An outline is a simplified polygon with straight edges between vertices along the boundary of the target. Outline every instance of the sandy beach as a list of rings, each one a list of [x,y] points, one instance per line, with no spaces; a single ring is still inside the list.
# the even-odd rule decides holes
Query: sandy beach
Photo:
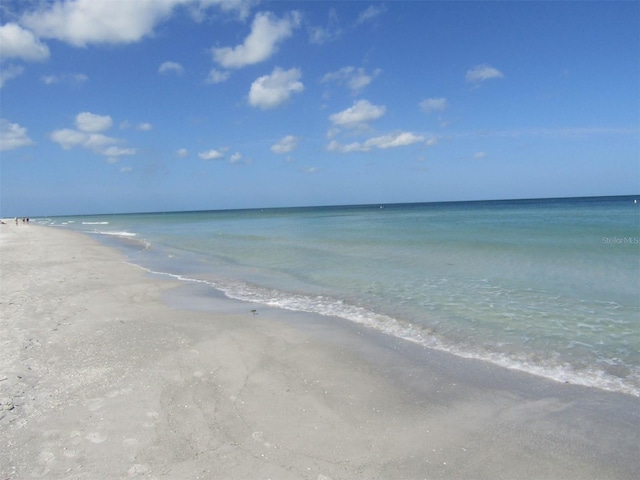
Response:
[[[0,480],[37,478],[58,479],[312,479],[633,479],[640,470],[640,403],[637,397],[560,383],[413,345],[341,320],[260,307],[227,299],[204,285],[193,285],[152,274],[127,262],[123,254],[82,235],[57,228],[9,223],[0,226]]]

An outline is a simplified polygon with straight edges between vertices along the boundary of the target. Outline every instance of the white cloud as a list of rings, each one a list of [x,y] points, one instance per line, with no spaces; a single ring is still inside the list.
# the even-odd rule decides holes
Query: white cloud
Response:
[[[125,173],[130,173],[133,171],[133,167],[129,166],[124,166],[120,168],[120,173],[127,174]]]
[[[500,78],[504,76],[502,72],[487,64],[483,64],[475,67],[467,71],[466,76],[466,81],[470,83],[478,83],[489,79]]]
[[[2,88],[5,82],[16,77],[20,75],[24,72],[24,67],[16,65],[8,65],[0,69],[0,88]]]
[[[8,23],[0,27],[0,44],[2,47],[0,50],[0,59],[9,58],[18,58],[27,61],[40,61],[48,59],[50,56],[49,48],[38,40],[31,32],[14,23]]]
[[[253,161],[249,158],[244,158],[239,152],[235,152],[230,156],[229,161],[231,164],[238,165],[251,165]]]
[[[87,139],[83,142],[83,146],[93,150],[97,153],[104,154],[104,150],[107,146],[112,144],[119,143],[119,140],[115,138],[109,137],[105,135],[97,133],[92,133],[87,135]]]
[[[81,112],[76,117],[76,125],[78,129],[84,132],[97,132],[109,129],[112,125],[112,120],[110,116],[105,116],[94,114],[87,112]]]
[[[46,85],[63,84],[76,85],[81,84],[88,81],[88,76],[84,74],[78,73],[73,74],[68,74],[46,75],[41,77],[41,81]]]
[[[424,141],[425,139],[422,135],[418,135],[411,132],[399,132],[376,137],[370,139],[365,142],[365,146],[369,148],[375,148],[384,149],[405,146]]]
[[[299,81],[301,74],[299,70],[295,68],[285,71],[276,66],[271,75],[263,76],[257,79],[252,83],[249,94],[249,102],[251,106],[258,107],[264,110],[276,107],[287,101],[293,93],[301,93],[304,89],[303,83]]]
[[[135,42],[146,36],[151,35],[156,24],[169,16],[176,5],[185,0],[139,0],[118,2],[116,7],[111,1],[77,0],[42,4],[43,8],[22,17],[21,23],[43,38],[53,38],[80,47],[95,43],[126,43]]]
[[[275,153],[282,154],[291,152],[295,149],[297,145],[299,140],[296,136],[292,135],[288,135],[283,137],[280,141],[272,146],[270,150]]]
[[[429,98],[420,102],[419,106],[424,113],[429,113],[437,111],[445,111],[448,105],[446,98]]]
[[[386,11],[385,7],[382,5],[371,5],[359,14],[356,24],[361,24],[372,20]]]
[[[80,146],[92,150],[97,153],[104,154],[105,150],[108,146],[119,142],[120,140],[97,133],[88,133],[81,131],[70,129],[60,129],[52,132],[50,136],[51,140],[59,144],[63,149],[68,150],[77,146]]]
[[[159,73],[162,74],[174,73],[179,75],[184,73],[184,69],[181,64],[171,61],[164,61],[160,66],[158,70]]]
[[[300,25],[300,14],[296,11],[281,19],[269,12],[259,12],[254,18],[251,31],[243,43],[234,47],[212,48],[214,61],[226,68],[239,68],[266,60],[274,54],[277,49],[278,44],[292,35],[294,29]]]
[[[49,134],[49,138],[54,142],[59,144],[63,149],[68,150],[78,147],[84,148],[90,150],[99,155],[106,156],[109,163],[117,163],[119,157],[134,155],[138,152],[136,148],[123,148],[115,145],[123,142],[119,139],[111,137],[98,132],[111,128],[113,122],[110,116],[106,115],[105,116],[93,114],[88,112],[82,112],[76,116],[75,121],[77,129],[66,128],[55,130]],[[151,124],[143,124],[138,125],[144,127]],[[128,126],[129,122],[124,122]]]
[[[487,156],[486,152],[476,152],[473,156],[474,159],[481,159],[486,157]]]
[[[438,138],[436,137],[430,137],[430,138],[425,141],[427,142],[425,142],[427,146],[434,146],[438,144]]]
[[[61,129],[53,131],[50,135],[51,140],[59,144],[63,149],[68,150],[74,147],[83,145],[88,139],[88,134],[71,129]]]
[[[112,146],[105,149],[101,152],[103,155],[107,156],[107,163],[118,163],[120,157],[127,156],[135,155],[137,152],[137,150],[132,148],[123,148]]]
[[[231,75],[229,71],[221,71],[214,68],[210,72],[208,77],[205,83],[211,84],[215,84],[222,83],[228,80]]]
[[[185,158],[190,155],[189,154],[188,150],[184,148],[182,148],[176,151],[176,155],[180,157],[181,158]]]
[[[15,123],[11,123],[5,119],[0,119],[0,151],[5,151],[32,145],[35,143],[28,137],[26,128],[23,127]]]
[[[157,25],[171,16],[176,7],[187,7],[196,21],[203,19],[203,12],[214,5],[224,12],[237,12],[242,20],[246,17],[255,0],[120,0],[114,8],[114,1],[98,0],[58,0],[48,2],[36,2],[41,6],[37,10],[23,15],[19,22],[42,38],[53,38],[78,47],[83,47],[89,44],[109,43],[114,44],[136,42],[147,36],[152,36]]]
[[[422,142],[426,139],[422,136],[411,132],[398,132],[371,138],[362,143],[360,142],[355,142],[345,145],[335,141],[331,141],[327,147],[328,150],[341,153],[362,152],[367,152],[373,149],[383,149],[400,147]]]
[[[61,146],[64,150],[69,150],[75,147],[82,147],[103,155],[112,156],[114,151],[110,150],[109,146],[120,142],[118,139],[110,137],[97,133],[91,133],[70,129],[60,129],[53,131],[50,135],[50,139]]]
[[[372,104],[366,100],[359,100],[351,107],[343,111],[330,115],[329,120],[335,125],[348,128],[353,128],[363,126],[368,122],[379,118],[384,115],[386,108],[385,106],[377,106]]]
[[[136,149],[130,148],[123,148],[112,146],[102,150],[102,154],[112,158],[123,156],[128,156],[136,154]]]
[[[372,80],[382,72],[381,68],[374,70],[371,74],[367,74],[363,68],[356,68],[352,66],[348,66],[340,69],[340,70],[326,74],[322,79],[323,83],[334,81],[347,86],[353,93],[357,93],[370,84]]]
[[[202,152],[198,154],[199,158],[203,159],[204,160],[216,160],[224,158],[224,153],[221,152],[213,149],[210,150],[205,152]]]
[[[153,128],[151,124],[147,122],[142,122],[137,125],[137,129],[143,131],[151,131]]]

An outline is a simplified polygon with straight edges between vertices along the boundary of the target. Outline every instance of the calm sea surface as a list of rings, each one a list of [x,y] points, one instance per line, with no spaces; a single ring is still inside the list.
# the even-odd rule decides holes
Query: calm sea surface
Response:
[[[41,222],[90,233],[126,249],[132,262],[188,280],[206,281],[232,298],[294,310],[337,316],[431,347],[556,379],[640,396],[640,204],[631,197],[600,197],[596,198],[325,207],[42,218]]]

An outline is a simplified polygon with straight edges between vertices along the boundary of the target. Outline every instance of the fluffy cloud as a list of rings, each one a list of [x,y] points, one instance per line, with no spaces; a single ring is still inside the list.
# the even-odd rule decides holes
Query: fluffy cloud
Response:
[[[249,94],[249,102],[251,106],[258,107],[264,110],[276,107],[287,101],[293,93],[301,93],[304,89],[303,83],[299,81],[301,74],[299,70],[295,68],[285,71],[276,66],[271,75],[263,76],[257,79],[252,83]]]
[[[138,150],[131,148],[121,148],[114,145],[122,142],[121,140],[99,133],[112,127],[113,121],[111,117],[107,115],[99,115],[87,112],[82,112],[75,117],[76,129],[65,128],[53,131],[48,137],[54,142],[59,144],[63,149],[68,150],[78,147],[84,148],[92,151],[97,154],[106,156],[109,162],[114,163],[118,161],[118,157],[129,155],[135,155]]]
[[[217,6],[224,12],[237,12],[243,20],[247,15],[254,0],[133,0],[119,1],[114,9],[113,1],[81,0],[56,0],[48,2],[30,2],[39,5],[38,9],[22,16],[20,23],[28,28],[41,38],[53,38],[78,47],[83,47],[89,44],[108,43],[114,44],[135,42],[147,36],[153,35],[154,28],[161,22],[169,17],[177,6],[187,7],[195,21],[201,20],[204,11],[209,7]],[[40,55],[46,50],[48,57],[48,49],[36,41],[36,51],[40,49]],[[2,38],[3,50],[5,44]]]
[[[18,58],[27,61],[40,61],[48,59],[50,55],[49,48],[43,44],[29,31],[24,29],[15,23],[8,23],[0,27],[0,43],[2,47],[0,50],[0,59],[9,58]]]
[[[147,122],[141,122],[143,123],[139,123],[136,128],[139,130],[144,131],[150,131],[153,129],[152,124],[151,124]]]
[[[295,136],[291,135],[286,135],[288,136],[283,137],[280,141],[272,146],[270,150],[275,153],[281,154],[288,153],[292,152],[296,147],[298,143],[299,139]]]
[[[359,152],[366,152],[374,149],[384,149],[405,146],[425,141],[424,137],[411,132],[399,132],[371,138],[362,143],[360,142],[355,142],[345,145],[341,144],[335,140],[330,142],[327,148],[330,151],[342,153]]]
[[[366,100],[359,100],[351,107],[343,111],[330,115],[329,119],[334,125],[342,127],[351,128],[359,127],[364,125],[368,122],[379,118],[385,114],[386,110],[386,106],[377,106],[372,104]]]
[[[110,1],[78,0],[74,1],[59,1],[52,4],[43,3],[43,8],[22,17],[21,23],[43,38],[53,38],[80,47],[93,43],[126,43],[138,41],[143,37],[151,34],[156,24],[167,17],[178,3],[185,3],[181,0],[142,0],[118,2],[117,8]]]
[[[444,111],[448,106],[446,98],[429,98],[420,102],[419,106],[423,112],[428,113],[439,111]]]
[[[184,69],[181,64],[171,61],[164,61],[160,66],[158,70],[159,73],[162,74],[174,73],[179,75],[184,73]]]
[[[370,84],[373,79],[381,73],[381,69],[374,70],[371,74],[367,74],[363,68],[356,68],[352,66],[347,66],[335,72],[332,72],[325,75],[322,80],[323,83],[334,81],[347,86],[353,93],[357,93]]]
[[[112,126],[112,120],[110,116],[103,116],[94,114],[87,112],[81,112],[76,117],[76,125],[78,129],[84,132],[97,132],[107,130]]]
[[[224,158],[224,153],[221,152],[213,149],[210,150],[205,152],[198,153],[198,157],[204,160],[218,160]]]
[[[504,76],[502,72],[487,64],[483,64],[475,67],[467,71],[466,76],[466,81],[470,83],[478,83],[489,79],[500,78]]]
[[[185,158],[190,155],[189,154],[188,150],[184,148],[182,148],[176,151],[176,155],[180,157],[181,158]]]
[[[53,131],[50,135],[50,139],[55,142],[59,144],[63,149],[68,150],[74,147],[82,145],[88,140],[88,134],[76,130],[70,129],[60,129]]]
[[[0,151],[4,151],[11,150],[22,147],[32,145],[35,143],[28,137],[26,128],[23,127],[18,124],[12,123],[5,119],[0,119]]]
[[[68,150],[78,146],[86,148],[94,151],[103,155],[108,146],[119,142],[117,139],[100,134],[94,133],[88,133],[81,131],[70,129],[61,129],[53,131],[50,135],[50,139],[60,145],[63,149]]]
[[[278,44],[292,35],[294,29],[300,25],[300,15],[297,11],[281,19],[269,12],[262,12],[255,15],[251,30],[244,43],[233,47],[212,48],[214,61],[226,68],[239,68],[266,60],[274,54],[277,49]]]

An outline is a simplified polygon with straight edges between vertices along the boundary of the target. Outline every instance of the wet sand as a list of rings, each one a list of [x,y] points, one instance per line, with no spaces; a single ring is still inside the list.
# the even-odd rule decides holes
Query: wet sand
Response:
[[[340,320],[265,308],[224,298],[207,287],[147,274],[143,269],[126,263],[124,255],[80,234],[49,227],[8,223],[0,228],[0,479],[119,479],[124,478],[225,479],[632,479],[640,469],[640,403],[637,397],[559,383],[413,345]]]

